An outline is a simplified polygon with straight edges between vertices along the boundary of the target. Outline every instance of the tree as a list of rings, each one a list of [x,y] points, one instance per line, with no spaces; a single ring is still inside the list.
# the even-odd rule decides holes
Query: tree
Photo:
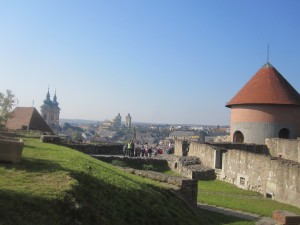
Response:
[[[4,93],[0,92],[0,129],[1,127],[1,126],[5,126],[8,120],[9,119],[13,117],[12,112],[11,110],[15,102],[15,98],[14,100],[15,95],[13,94],[11,90],[6,90],[6,94],[2,94]]]

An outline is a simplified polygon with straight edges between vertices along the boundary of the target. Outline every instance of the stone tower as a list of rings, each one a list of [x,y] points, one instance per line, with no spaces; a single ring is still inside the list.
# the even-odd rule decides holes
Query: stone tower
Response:
[[[128,113],[128,115],[126,117],[125,126],[130,128],[131,126],[131,119],[132,119],[130,115],[130,113]]]
[[[300,95],[278,71],[268,62],[261,68],[231,100],[227,103],[226,107],[231,108],[231,142],[264,144],[266,138],[295,138],[300,136]]]
[[[41,114],[44,119],[48,125],[52,128],[53,128],[59,124],[59,117],[60,111],[59,104],[57,101],[56,91],[52,101],[50,98],[49,90],[49,88],[46,96],[46,100],[45,98],[44,103],[41,107]]]

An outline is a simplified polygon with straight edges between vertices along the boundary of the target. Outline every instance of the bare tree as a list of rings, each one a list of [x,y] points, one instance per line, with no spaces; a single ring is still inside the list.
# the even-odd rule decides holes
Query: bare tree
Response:
[[[4,93],[0,92],[0,129],[4,127],[5,127],[6,123],[7,123],[8,119],[12,118],[12,110],[11,112],[13,105],[14,107],[15,99],[14,100],[15,95],[14,95],[11,90],[6,90],[6,94],[2,94]]]

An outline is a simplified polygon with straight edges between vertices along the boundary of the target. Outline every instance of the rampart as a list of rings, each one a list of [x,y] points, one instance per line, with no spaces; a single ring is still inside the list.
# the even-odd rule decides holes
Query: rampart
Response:
[[[193,206],[197,206],[198,181],[198,180],[189,179],[184,177],[176,177],[157,172],[153,171],[132,169],[129,169],[124,169],[124,170],[133,174],[148,178],[162,182],[168,183],[168,184],[173,186],[173,190],[180,196],[189,204]],[[131,165],[144,165],[142,164],[150,165],[167,166],[169,162],[165,159],[159,158],[152,158],[144,157],[146,158],[124,157],[120,156],[100,155],[90,155],[93,157],[102,161],[110,163],[114,160],[118,160],[122,161]]]
[[[198,183],[198,182],[199,181],[182,177],[172,176],[157,172],[151,171],[139,170],[131,169],[127,169],[127,172],[129,172],[133,174],[161,182],[163,182],[173,186],[173,190],[185,201],[192,206],[195,207],[197,206]]]
[[[241,188],[259,192],[266,196],[278,201],[300,207],[300,163],[282,158],[270,156],[272,151],[264,145],[232,144],[203,144],[194,142],[190,142],[188,155],[199,157],[201,164],[211,168],[215,169],[218,179],[232,183]],[[182,142],[178,141],[175,144],[175,154],[180,155],[182,154]]]
[[[86,154],[101,155],[122,155],[123,153],[123,145],[119,144],[110,144],[104,145],[106,144],[101,145],[85,144],[76,144],[62,143],[60,144],[70,148],[71,148]]]

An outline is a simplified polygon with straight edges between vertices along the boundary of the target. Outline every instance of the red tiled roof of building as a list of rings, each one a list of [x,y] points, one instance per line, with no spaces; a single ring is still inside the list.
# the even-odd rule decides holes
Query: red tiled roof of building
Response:
[[[38,130],[44,132],[52,132],[51,128],[50,128],[46,122],[39,113],[34,107],[16,107],[13,111],[13,117],[7,121],[6,128],[12,130],[20,130],[24,129],[33,130]]]
[[[257,104],[265,104],[288,105],[300,105],[300,95],[282,75],[269,63],[266,63],[246,84],[225,106],[229,108],[234,105]]]

